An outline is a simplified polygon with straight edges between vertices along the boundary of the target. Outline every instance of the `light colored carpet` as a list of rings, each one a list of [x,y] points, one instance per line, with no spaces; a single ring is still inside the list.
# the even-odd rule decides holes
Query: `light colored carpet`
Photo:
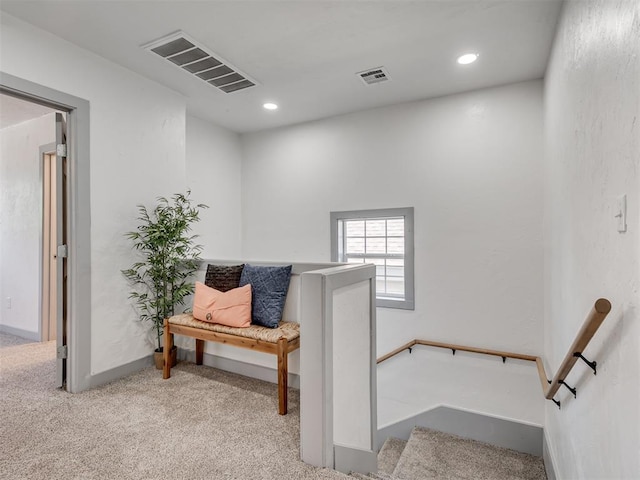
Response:
[[[542,459],[538,457],[428,429],[415,427],[393,473],[393,477],[404,480],[429,480],[433,479],[470,480],[547,480]]]
[[[55,367],[55,342],[13,346],[0,349],[0,436],[2,443],[0,454],[0,478],[5,479],[244,479],[345,479],[346,475],[330,470],[314,468],[299,461],[299,396],[297,390],[290,390],[289,415],[277,415],[277,385],[186,363],[180,363],[172,371],[172,378],[164,381],[160,371],[149,368],[118,381],[80,394],[68,394],[53,387]]]
[[[392,474],[408,441],[389,436],[378,454],[378,473]]]
[[[398,480],[386,474],[382,473],[374,474],[376,473],[372,473],[364,474],[351,472],[350,475],[355,478],[362,480]]]
[[[395,477],[393,477],[390,475],[383,473],[369,473],[366,475],[362,475],[361,477],[357,477],[355,478],[360,478],[364,480],[400,480]],[[351,473],[352,477],[355,474]]]
[[[8,347],[10,346],[21,345],[29,343],[34,343],[34,341],[29,339],[24,338],[10,334],[2,332],[0,332],[0,348]]]

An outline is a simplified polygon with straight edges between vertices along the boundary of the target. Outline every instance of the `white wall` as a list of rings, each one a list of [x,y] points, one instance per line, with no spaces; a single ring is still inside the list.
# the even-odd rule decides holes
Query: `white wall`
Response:
[[[333,369],[333,440],[335,444],[367,450],[375,448],[372,444],[372,420],[371,397],[374,393],[371,384],[371,354],[373,339],[369,333],[372,320],[371,311],[372,295],[370,281],[366,280],[337,289],[328,294],[332,295],[333,318],[331,324],[332,331]]]
[[[542,82],[534,81],[431,100],[387,107],[259,133],[243,135],[243,258],[325,261],[330,260],[329,211],[414,206],[415,210],[415,263],[416,311],[378,309],[378,353],[387,352],[417,337],[536,354],[542,352]],[[504,384],[500,377],[506,370],[478,367],[488,386],[462,401],[448,390],[440,395],[421,373],[429,366],[423,362],[403,371],[393,359],[383,366],[394,373],[379,378],[379,425],[410,412],[416,413],[447,398],[448,404],[541,424],[543,400],[533,374],[535,396]],[[416,395],[409,396],[399,389],[405,384],[415,385]],[[395,397],[405,397],[403,408],[396,409]]]
[[[201,235],[197,242],[204,246],[202,258],[234,259],[241,258],[241,148],[239,135],[209,122],[192,116],[187,116],[186,141],[186,168],[187,186],[191,189],[194,202],[207,204],[209,208],[201,211],[200,221],[195,227],[195,233]]]
[[[0,310],[0,325],[7,326],[33,339],[39,339],[41,318],[39,307],[41,280],[42,202],[42,161],[40,157],[40,147],[55,142],[55,114],[51,113],[41,117],[0,130],[0,298],[2,302]],[[11,297],[11,309],[7,309],[6,298]]]
[[[545,414],[545,428],[559,478],[602,479],[628,479],[640,477],[640,251],[639,219],[640,163],[640,7],[637,1],[601,0],[592,2],[572,1],[565,4],[545,82],[545,138],[546,142],[545,245],[545,356],[548,366],[556,370],[595,300],[604,296],[612,302],[612,311],[586,351],[586,357],[598,361],[597,377],[579,363],[567,380],[578,389],[577,400],[562,388],[557,397],[563,402],[561,411],[549,402]],[[628,204],[628,231],[618,234],[614,217],[616,197],[626,193]]]
[[[91,313],[91,373],[95,374],[146,356],[150,353],[150,344],[146,337],[147,328],[136,321],[136,314],[127,300],[128,285],[120,272],[134,261],[130,245],[122,234],[136,227],[136,203],[151,204],[157,196],[185,190],[185,102],[181,96],[83,49],[3,13],[1,19],[0,54],[2,71],[90,101],[91,235],[91,280],[92,284]]]

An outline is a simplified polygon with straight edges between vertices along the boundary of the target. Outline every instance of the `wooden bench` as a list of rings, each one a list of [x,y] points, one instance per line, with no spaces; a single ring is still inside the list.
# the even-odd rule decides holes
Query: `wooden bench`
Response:
[[[180,314],[164,320],[164,351],[163,379],[170,378],[171,363],[169,359],[169,353],[173,343],[173,335],[176,334],[195,338],[195,353],[197,365],[203,365],[204,341],[215,342],[277,355],[279,414],[284,416],[287,412],[288,362],[288,354],[300,348],[300,341],[299,324],[292,322],[280,322],[279,327],[274,329],[253,325],[247,328],[235,328],[196,320],[191,314]]]

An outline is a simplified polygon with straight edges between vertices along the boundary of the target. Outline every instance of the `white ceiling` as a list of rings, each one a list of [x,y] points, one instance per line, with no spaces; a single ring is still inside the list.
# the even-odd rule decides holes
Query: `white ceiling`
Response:
[[[55,111],[50,108],[22,100],[16,98],[5,94],[0,94],[0,129],[2,129],[34,119]]]
[[[549,54],[561,5],[561,0],[511,0],[335,1],[211,0],[207,1],[1,0],[0,9],[96,53],[183,94],[187,99],[189,112],[238,132],[253,131],[381,106],[543,77]],[[139,46],[180,29],[261,83],[259,86],[227,94],[188,74]],[[366,87],[354,73],[377,66],[386,66],[392,81]],[[480,58],[474,65],[460,66],[454,61],[458,55],[471,51],[480,53]],[[261,107],[266,100],[280,104],[278,111],[268,112]]]

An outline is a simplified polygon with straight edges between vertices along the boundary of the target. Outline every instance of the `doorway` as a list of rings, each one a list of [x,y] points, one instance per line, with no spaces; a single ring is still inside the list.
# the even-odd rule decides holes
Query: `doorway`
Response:
[[[0,320],[0,330],[13,337],[11,344],[19,340],[48,342],[64,339],[66,311],[57,307],[64,304],[66,258],[58,259],[58,245],[65,245],[66,158],[57,154],[58,145],[64,145],[65,113],[15,97],[0,94],[0,138],[1,142],[0,169],[0,217],[0,290],[6,299]],[[62,362],[57,369],[55,383],[59,388],[65,385],[65,366]],[[56,361],[56,344],[51,344],[45,351],[51,351],[51,360]],[[41,147],[43,141],[49,145]]]
[[[4,73],[0,71],[0,93],[37,105],[51,108],[66,115],[66,122],[56,122],[56,134],[59,139],[68,135],[69,143],[64,148],[58,139],[54,150],[56,170],[66,173],[55,177],[56,190],[65,192],[64,202],[58,202],[55,220],[58,226],[54,232],[59,241],[54,246],[49,246],[49,258],[52,252],[56,263],[56,271],[60,279],[55,290],[56,302],[48,301],[47,336],[51,335],[53,331],[50,315],[54,302],[58,319],[65,319],[66,323],[61,329],[59,321],[55,334],[57,365],[57,380],[67,391],[78,392],[91,387],[91,326],[90,209],[89,144],[89,101]],[[44,334],[44,316],[39,311],[34,317]],[[54,292],[48,285],[47,292],[49,299]],[[40,247],[44,248],[44,238],[38,238]],[[52,167],[54,155],[50,155],[47,159]],[[60,186],[65,177],[69,179],[65,187]],[[41,253],[39,264],[43,263],[45,253]],[[43,282],[30,280],[41,288]],[[42,166],[44,169],[44,156],[40,156]],[[52,270],[49,262],[48,267],[50,274]],[[53,279],[48,275],[50,284]]]

